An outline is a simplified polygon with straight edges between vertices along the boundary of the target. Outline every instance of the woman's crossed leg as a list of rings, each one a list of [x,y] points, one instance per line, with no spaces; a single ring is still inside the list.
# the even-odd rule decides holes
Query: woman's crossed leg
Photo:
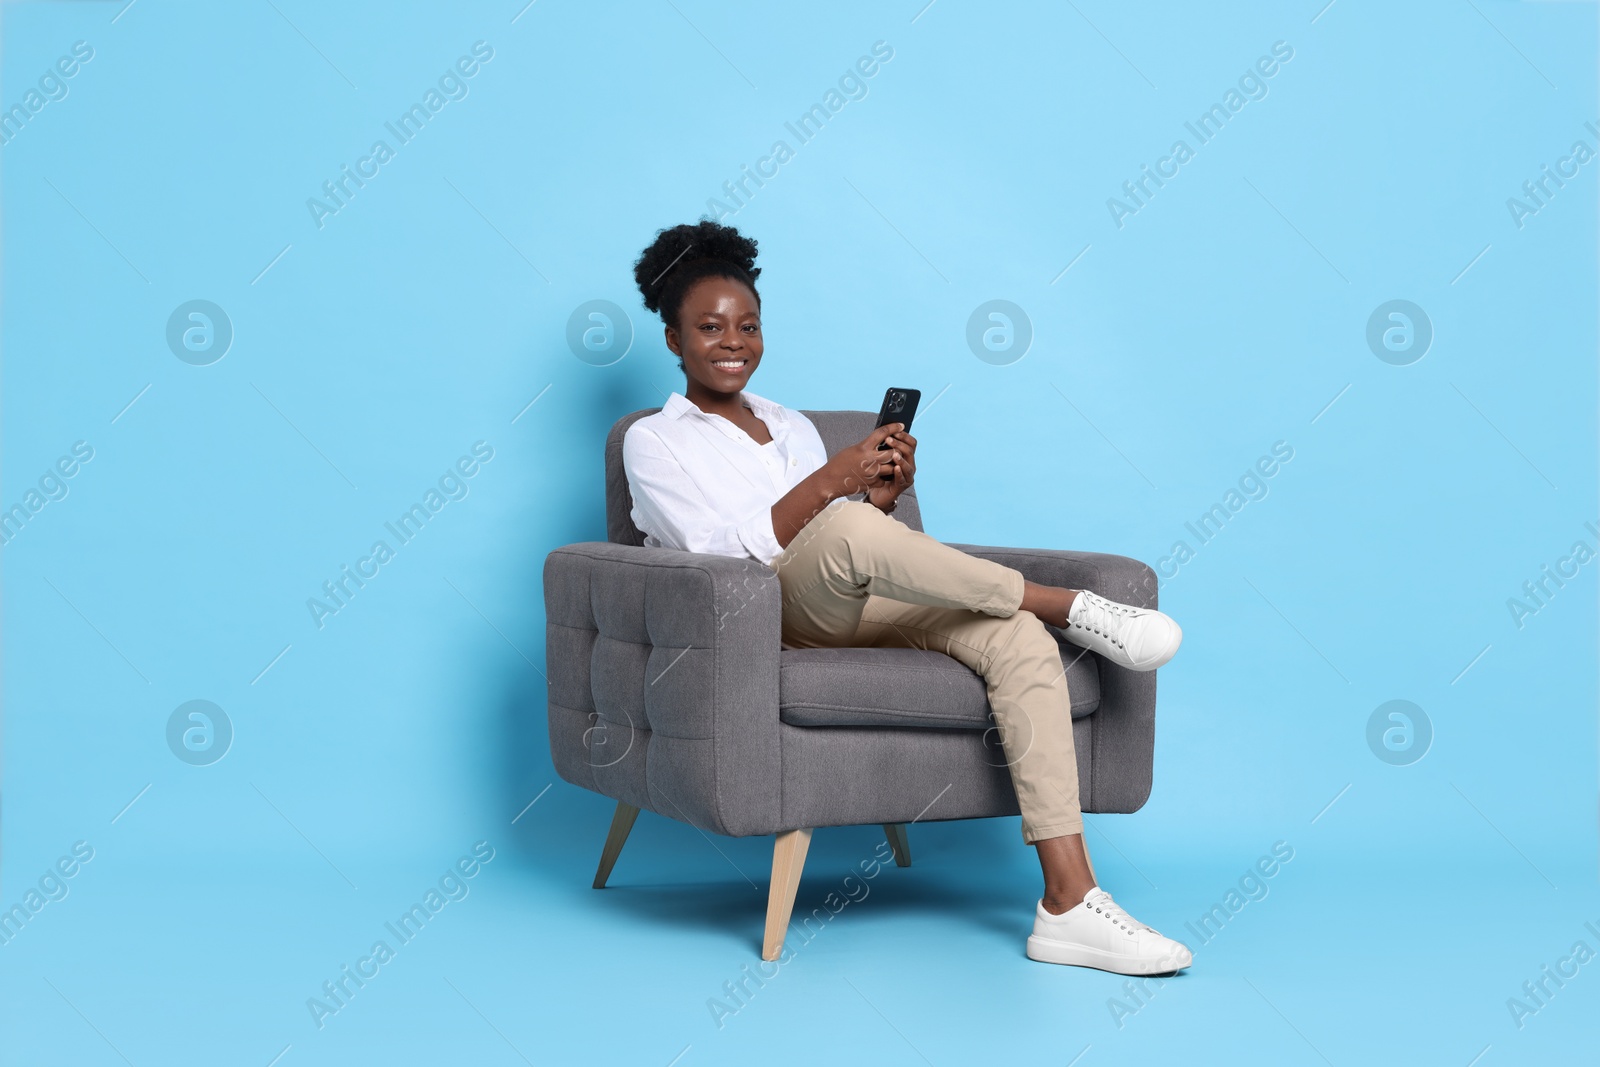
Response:
[[[1081,644],[1131,659],[1164,642],[1173,646],[1154,653],[1164,663],[1175,649],[1176,625],[1160,613],[1136,609],[1087,594],[1029,583],[1015,569],[964,553],[900,523],[865,502],[842,500],[817,514],[775,561],[783,598],[783,641],[793,647],[904,647],[937,651],[953,657],[984,678],[989,701],[1018,800],[1024,841],[1036,847],[1045,883],[1027,950],[1032,958],[1136,974],[1165,973],[1190,964],[1188,949],[1128,916],[1097,885],[1082,841],[1082,818],[1068,687],[1059,645],[1034,609],[1074,638],[1074,623],[1085,632]]]

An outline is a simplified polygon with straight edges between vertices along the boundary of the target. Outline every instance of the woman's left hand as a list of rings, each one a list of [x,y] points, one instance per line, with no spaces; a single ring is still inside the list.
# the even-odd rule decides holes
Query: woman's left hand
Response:
[[[913,483],[915,471],[915,457],[916,439],[904,431],[899,431],[885,439],[893,453],[884,459],[894,465],[893,478],[880,480],[867,494],[866,501],[885,511],[891,508],[900,494]]]

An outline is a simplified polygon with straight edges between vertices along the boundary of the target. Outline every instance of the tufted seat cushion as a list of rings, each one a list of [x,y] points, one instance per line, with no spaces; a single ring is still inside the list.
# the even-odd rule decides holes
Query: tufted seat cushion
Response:
[[[780,721],[794,726],[872,726],[935,727],[984,730],[992,725],[984,679],[956,660],[940,652],[897,648],[785,649],[779,654]],[[1100,704],[1100,687],[1096,657],[1078,648],[1064,644],[1062,652],[1074,720],[1092,714]]]

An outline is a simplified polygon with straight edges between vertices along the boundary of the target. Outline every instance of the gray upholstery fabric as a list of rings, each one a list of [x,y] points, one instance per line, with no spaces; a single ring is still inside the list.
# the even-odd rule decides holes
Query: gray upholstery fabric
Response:
[[[1019,808],[1001,750],[977,731],[918,728],[796,727],[785,725],[780,729],[783,742],[782,803],[785,825],[815,827],[877,823],[907,823],[1018,815]],[[1081,796],[1093,792],[1096,769],[1091,755],[1094,714],[1073,721]]]
[[[985,730],[992,726],[983,678],[943,652],[897,648],[831,648],[827,649],[785,649],[780,656],[780,720],[795,726],[919,726]],[[1089,715],[1099,706],[1100,695],[1096,656],[1068,643],[1060,641],[1073,719]]]
[[[725,556],[586,541],[554,550],[545,562],[549,726],[554,764],[563,779],[631,804],[730,836],[772,833],[781,826],[781,802],[770,787],[781,760],[777,712],[781,608],[777,577],[762,563]]]
[[[946,655],[916,649],[783,649],[779,583],[770,568],[751,560],[644,546],[632,520],[620,445],[627,425],[657,408],[630,413],[611,427],[605,450],[609,542],[583,542],[556,549],[545,560],[549,732],[554,765],[563,779],[621,801],[729,836],[764,835],[798,828],[1016,815],[1019,811],[1003,757],[991,734],[983,679]],[[1137,811],[1150,794],[1154,741],[1155,674],[1126,671],[1064,642],[1083,808],[1087,812]],[[1135,560],[1108,554],[954,545],[964,551],[1013,566],[1034,582],[1084,588],[1127,602],[1156,607],[1155,572]],[[872,412],[809,412],[831,454],[870,432]],[[921,530],[920,510],[908,491],[893,516]]]

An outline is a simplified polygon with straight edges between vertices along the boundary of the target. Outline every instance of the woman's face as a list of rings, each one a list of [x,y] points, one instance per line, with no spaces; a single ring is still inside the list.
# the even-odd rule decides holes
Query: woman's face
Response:
[[[666,327],[666,341],[669,348],[683,359],[686,377],[710,393],[736,394],[744,388],[762,358],[763,346],[759,312],[754,293],[742,282],[722,277],[709,277],[695,284],[686,294],[680,310],[679,330]]]

